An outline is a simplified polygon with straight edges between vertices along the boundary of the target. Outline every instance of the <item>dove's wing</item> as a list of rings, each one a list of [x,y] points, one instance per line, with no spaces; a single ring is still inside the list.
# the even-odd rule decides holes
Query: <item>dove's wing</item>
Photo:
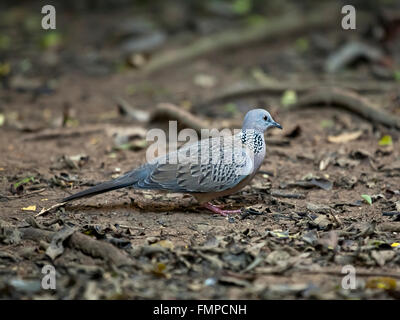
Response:
[[[147,171],[146,177],[136,182],[135,186],[140,188],[157,189],[161,189],[179,192],[193,192],[197,193],[210,192],[218,192],[233,188],[244,179],[253,173],[254,163],[251,151],[243,145],[240,139],[235,136],[229,137],[219,137],[211,139],[206,139],[199,142],[182,148],[175,153],[156,159],[142,169]]]

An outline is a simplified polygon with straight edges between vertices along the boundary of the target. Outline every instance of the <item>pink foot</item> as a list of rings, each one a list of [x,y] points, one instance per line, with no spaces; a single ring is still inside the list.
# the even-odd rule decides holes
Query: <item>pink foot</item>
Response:
[[[223,216],[227,216],[230,214],[234,214],[241,213],[241,211],[240,209],[236,210],[223,210],[214,205],[210,204],[212,203],[207,203],[203,205],[203,206],[208,209],[215,213],[220,214]]]

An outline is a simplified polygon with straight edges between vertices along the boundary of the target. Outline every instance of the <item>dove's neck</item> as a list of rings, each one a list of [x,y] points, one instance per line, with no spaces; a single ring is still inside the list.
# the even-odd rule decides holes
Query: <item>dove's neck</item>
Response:
[[[258,154],[264,152],[265,152],[265,147],[264,134],[261,132],[257,130],[251,129],[243,129],[240,133],[240,137],[242,141],[242,143],[246,145],[248,148],[254,152],[254,154]]]

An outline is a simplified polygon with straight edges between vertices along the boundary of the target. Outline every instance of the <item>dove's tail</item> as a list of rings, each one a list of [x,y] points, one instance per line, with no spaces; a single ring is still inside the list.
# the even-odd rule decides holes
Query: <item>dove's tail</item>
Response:
[[[145,177],[142,176],[146,175],[146,170],[141,169],[137,169],[126,174],[114,180],[108,181],[97,185],[93,187],[83,191],[77,193],[67,197],[61,200],[61,202],[67,202],[78,199],[82,198],[96,195],[115,190],[127,187],[132,186],[134,187],[136,183]]]

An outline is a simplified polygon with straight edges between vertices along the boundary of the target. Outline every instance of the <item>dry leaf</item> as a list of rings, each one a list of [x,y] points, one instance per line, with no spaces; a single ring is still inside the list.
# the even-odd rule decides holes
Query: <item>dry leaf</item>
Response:
[[[27,207],[22,208],[22,210],[27,211],[36,211],[36,205],[32,205]]]
[[[53,235],[51,242],[46,251],[46,255],[52,259],[50,260],[54,260],[64,252],[64,249],[63,242],[72,235],[75,231],[74,229],[68,226],[67,225]]]
[[[362,135],[363,131],[359,130],[358,131],[352,132],[346,132],[341,134],[337,136],[328,136],[328,141],[332,143],[346,143],[357,139]]]
[[[199,74],[194,77],[194,83],[199,86],[205,88],[211,88],[215,86],[217,81],[215,77],[210,75],[203,74]]]

